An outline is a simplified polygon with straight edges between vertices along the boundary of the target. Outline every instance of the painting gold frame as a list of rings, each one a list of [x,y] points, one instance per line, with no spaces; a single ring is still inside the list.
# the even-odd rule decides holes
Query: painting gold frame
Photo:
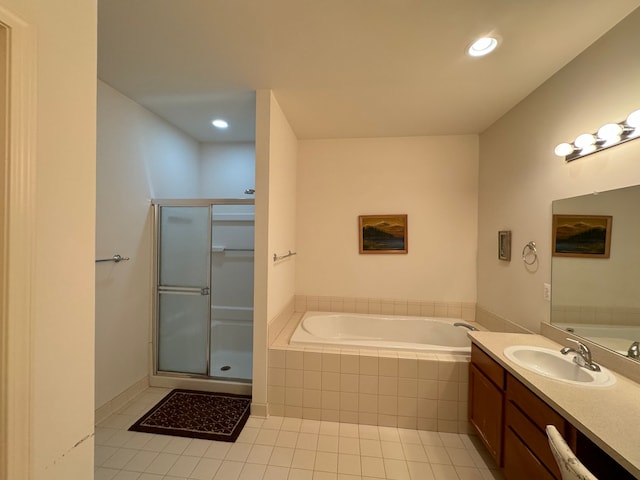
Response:
[[[398,214],[394,215],[361,215],[358,217],[359,231],[359,254],[404,254],[408,253],[408,216],[405,214]]]

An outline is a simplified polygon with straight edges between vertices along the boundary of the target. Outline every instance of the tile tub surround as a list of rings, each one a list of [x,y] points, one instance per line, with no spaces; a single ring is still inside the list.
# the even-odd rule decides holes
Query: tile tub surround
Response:
[[[299,312],[293,314],[274,343],[269,347],[268,390],[269,414],[297,418],[385,426],[455,433],[471,432],[467,419],[468,366],[469,357],[465,355],[440,355],[370,349],[328,348],[289,346],[288,340],[303,314]]]

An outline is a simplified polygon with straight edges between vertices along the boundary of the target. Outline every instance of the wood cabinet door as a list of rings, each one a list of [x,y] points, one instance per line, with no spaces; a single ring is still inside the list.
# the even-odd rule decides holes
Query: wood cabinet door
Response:
[[[499,466],[502,466],[502,438],[503,424],[504,398],[503,391],[497,388],[474,364],[470,364],[469,379],[469,417],[470,421],[475,427],[490,453],[496,461]]]

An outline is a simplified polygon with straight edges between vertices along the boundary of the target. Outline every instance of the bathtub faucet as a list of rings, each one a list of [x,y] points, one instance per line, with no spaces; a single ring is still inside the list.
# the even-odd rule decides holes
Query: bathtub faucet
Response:
[[[478,331],[478,328],[463,322],[456,322],[452,325],[455,327],[463,327],[468,329],[472,331]]]

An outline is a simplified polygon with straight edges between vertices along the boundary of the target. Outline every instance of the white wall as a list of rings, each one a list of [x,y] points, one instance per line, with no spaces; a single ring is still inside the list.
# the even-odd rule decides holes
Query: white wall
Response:
[[[640,62],[637,56],[629,54],[629,46],[640,43],[640,10],[636,10],[624,20],[483,133],[480,137],[480,177],[478,263],[478,305],[485,309],[534,331],[539,330],[540,322],[549,321],[549,303],[543,299],[543,282],[550,282],[551,202],[556,199],[640,183],[640,141],[633,141],[567,164],[553,153],[556,144],[574,139],[578,134],[595,132],[603,123],[623,120],[631,111],[640,108]],[[497,231],[509,228],[513,232],[512,259],[509,263],[497,260]],[[540,262],[526,269],[519,255],[528,241],[536,241]]]
[[[287,251],[296,249],[296,181],[297,139],[272,92],[268,90],[258,90],[256,96],[256,195],[254,309],[253,407],[254,412],[266,414],[267,391],[267,326],[293,299],[295,292],[295,256],[276,264],[272,260],[273,253],[281,254]]]
[[[95,191],[96,9],[95,2],[28,0],[0,0],[0,7],[20,17],[37,36],[35,58],[15,58],[16,62],[35,63],[34,119],[35,189],[25,197],[33,193],[33,220],[35,245],[29,254],[33,257],[31,295],[25,300],[31,304],[31,342],[30,375],[20,380],[31,385],[29,435],[29,468],[25,464],[13,478],[27,478],[41,480],[93,478],[94,290]]]
[[[129,262],[96,264],[96,391],[95,406],[100,407],[149,373],[148,356],[150,339],[152,242],[150,197],[185,198],[196,197],[198,188],[199,148],[197,142],[106,84],[98,80],[98,112],[96,256],[105,259],[116,253],[132,258]]]
[[[200,156],[199,197],[204,198],[253,198],[253,196],[244,194],[245,189],[255,189],[255,143],[205,143],[200,145]]]
[[[307,295],[401,299],[430,301],[476,302],[476,270],[478,147],[478,136],[455,136],[299,141],[297,197],[297,233],[296,294]],[[408,214],[408,255],[361,255],[358,249],[358,214],[402,214]]]

